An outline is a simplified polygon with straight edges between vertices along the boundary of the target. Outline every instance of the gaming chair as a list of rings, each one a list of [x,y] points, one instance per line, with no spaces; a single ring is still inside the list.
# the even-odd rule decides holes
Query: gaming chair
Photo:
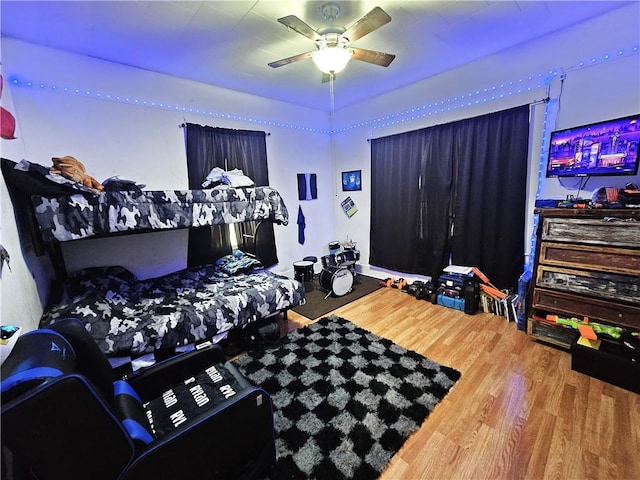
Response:
[[[214,345],[173,357],[122,379],[117,379],[109,362],[79,320],[66,318],[45,328],[22,334],[1,368],[1,409],[2,443],[13,455],[15,461],[25,465],[35,478],[68,480],[247,478],[264,475],[275,460],[272,403],[267,392],[250,384],[231,363],[226,363],[223,351]]]

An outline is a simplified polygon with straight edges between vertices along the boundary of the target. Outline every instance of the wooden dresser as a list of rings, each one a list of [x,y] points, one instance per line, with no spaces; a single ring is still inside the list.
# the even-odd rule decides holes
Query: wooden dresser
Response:
[[[545,318],[547,314],[556,314],[562,317],[586,317],[595,322],[624,327],[636,331],[640,330],[640,209],[536,209],[534,213],[539,215],[536,252],[532,281],[532,293],[527,331],[533,337],[568,349],[578,335],[576,331],[537,320]]]

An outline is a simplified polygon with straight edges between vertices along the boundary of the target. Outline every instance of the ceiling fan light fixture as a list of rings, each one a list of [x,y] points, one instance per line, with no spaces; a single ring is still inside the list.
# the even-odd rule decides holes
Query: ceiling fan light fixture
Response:
[[[312,53],[312,60],[323,73],[330,74],[336,74],[340,72],[345,68],[352,56],[352,52],[351,51],[341,47],[327,47]]]

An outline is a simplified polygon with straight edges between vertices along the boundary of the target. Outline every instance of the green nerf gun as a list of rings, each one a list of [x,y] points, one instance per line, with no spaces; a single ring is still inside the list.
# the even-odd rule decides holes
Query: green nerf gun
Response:
[[[586,325],[592,328],[596,334],[605,334],[615,339],[620,339],[624,330],[620,327],[618,327],[591,322],[585,322],[574,317],[566,318],[556,317],[555,320],[558,325],[569,326],[577,330],[582,325]]]

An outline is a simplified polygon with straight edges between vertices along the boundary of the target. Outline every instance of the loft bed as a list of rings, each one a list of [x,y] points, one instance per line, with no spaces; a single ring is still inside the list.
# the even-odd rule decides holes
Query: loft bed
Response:
[[[284,224],[288,224],[288,211],[277,190],[267,186],[238,188],[219,186],[208,190],[110,191],[89,195],[81,193],[51,197],[36,194],[31,197],[35,217],[43,240],[49,242],[61,242],[127,232],[164,230],[263,220]]]
[[[262,319],[281,313],[305,301],[303,285],[295,280],[269,272],[254,258],[244,255],[227,256],[212,264],[189,268],[153,279],[140,280],[121,266],[90,268],[67,276],[59,243],[117,235],[251,221],[267,221],[287,225],[288,211],[278,192],[270,187],[253,187],[235,188],[224,186],[206,190],[154,191],[141,190],[96,192],[49,172],[46,167],[23,161],[18,164],[2,158],[2,171],[11,194],[17,217],[30,220],[32,242],[52,259],[61,293],[46,308],[40,323],[42,327],[60,318],[76,317],[83,321],[103,352],[110,356],[135,356],[177,348],[218,337]]]

